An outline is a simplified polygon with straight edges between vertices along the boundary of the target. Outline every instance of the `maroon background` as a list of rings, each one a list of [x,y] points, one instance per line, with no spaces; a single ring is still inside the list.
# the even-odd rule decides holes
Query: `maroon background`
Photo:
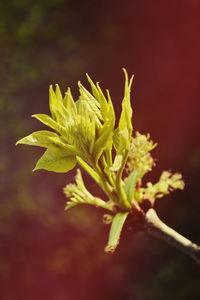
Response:
[[[0,3],[1,82],[0,103],[1,118],[0,123],[1,151],[0,169],[2,173],[0,187],[1,196],[0,205],[0,299],[5,300],[18,300],[46,299],[50,300],[79,299],[122,299],[147,300],[166,299],[198,299],[200,295],[199,268],[195,263],[178,251],[160,242],[149,238],[142,234],[134,235],[125,228],[117,252],[110,257],[103,252],[109,228],[102,225],[101,218],[103,211],[81,206],[73,209],[66,214],[63,210],[66,200],[62,191],[63,187],[74,179],[75,170],[66,175],[40,171],[32,173],[33,166],[42,153],[41,149],[22,146],[14,147],[16,140],[36,130],[43,128],[38,122],[29,117],[35,113],[48,113],[48,84],[59,83],[64,93],[69,85],[76,98],[78,94],[77,81],[80,80],[88,87],[85,77],[87,71],[95,81],[99,81],[103,89],[109,88],[116,112],[119,118],[124,84],[122,67],[126,67],[129,74],[135,73],[132,101],[134,112],[133,121],[134,129],[144,133],[151,132],[152,139],[158,142],[158,147],[153,153],[157,160],[157,166],[147,179],[157,180],[163,169],[182,172],[186,184],[185,192],[176,192],[158,202],[156,206],[159,215],[166,222],[180,232],[194,241],[200,244],[199,216],[200,210],[199,193],[200,145],[199,141],[200,73],[200,41],[199,37],[200,19],[200,4],[198,0],[168,1],[67,1],[22,1],[18,2],[13,0],[6,3]],[[93,183],[84,172],[84,178],[90,190],[103,196]]]

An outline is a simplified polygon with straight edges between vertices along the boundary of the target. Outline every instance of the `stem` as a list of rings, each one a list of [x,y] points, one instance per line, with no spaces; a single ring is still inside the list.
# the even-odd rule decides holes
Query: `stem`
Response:
[[[109,149],[107,149],[105,150],[107,162],[109,166],[112,166],[112,147]]]
[[[145,230],[146,228],[148,234],[155,237],[160,239],[173,246],[177,248],[192,258],[199,264],[200,264],[200,246],[197,245],[186,238],[168,226],[160,220],[156,213],[154,209],[150,208],[152,209],[149,209],[145,216]]]
[[[117,198],[118,200],[117,196],[113,190],[113,189],[108,182],[106,178],[106,174],[104,174],[104,173],[100,166],[98,165],[96,165],[95,170],[96,168],[95,172],[96,171],[98,175],[101,180],[101,182],[100,186],[107,195],[109,199],[110,199],[115,203],[117,203]]]
[[[106,202],[99,198],[95,198],[96,202],[96,206],[99,207],[101,207],[112,212],[113,212],[113,208],[112,205],[111,205],[107,202]],[[94,205],[94,203],[91,204]]]
[[[119,195],[119,199],[122,199],[119,204],[120,204],[121,207],[125,209],[130,209],[130,205],[131,206],[127,199],[124,189],[122,187],[122,175],[128,156],[128,152],[129,151],[125,150],[125,155],[124,153],[122,164],[120,168],[117,173],[116,180],[116,186],[117,192]]]
[[[77,161],[82,168],[96,181],[106,194],[110,200],[111,199],[114,203],[117,203],[117,195],[114,193],[115,192],[110,190],[108,185],[105,183],[107,183],[107,179],[106,179],[105,175],[98,164],[97,166],[96,164],[95,169],[94,169],[88,165],[85,161],[78,156],[76,157]],[[95,165],[94,162],[93,165]]]
[[[106,174],[107,178],[110,183],[112,187],[114,187],[114,183],[113,179],[111,175],[111,172],[107,172],[106,173],[105,168],[108,168],[108,163],[107,165],[106,160],[104,154],[102,154],[100,158],[99,164],[100,163],[101,163],[105,174]]]
[[[76,156],[77,161],[82,168],[100,185],[101,185],[101,179],[98,174],[99,173],[97,173],[83,160],[78,156]]]

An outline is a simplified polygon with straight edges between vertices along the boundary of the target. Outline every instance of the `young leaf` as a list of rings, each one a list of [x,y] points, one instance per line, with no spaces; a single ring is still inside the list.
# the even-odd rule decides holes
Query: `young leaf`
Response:
[[[63,99],[61,91],[58,84],[56,84],[56,93],[55,93],[59,103],[62,103]]]
[[[92,113],[95,119],[95,120],[99,127],[102,127],[100,120],[102,120],[103,119],[99,108],[100,104],[99,103],[84,87],[80,82],[78,82],[80,94],[80,99],[87,102],[88,107]]]
[[[125,76],[125,85],[124,98],[122,102],[122,112],[120,117],[119,126],[119,130],[122,131],[125,129],[128,131],[129,139],[130,140],[132,133],[133,128],[132,127],[132,110],[130,102],[130,91],[133,79],[133,75],[131,78],[129,83],[128,80],[128,75],[125,69],[123,69]]]
[[[67,116],[69,115],[68,111],[67,114],[65,111],[65,114],[63,110],[64,108],[66,112],[66,110],[63,103],[63,98],[59,87],[57,83],[56,86],[56,92],[53,91],[52,85],[50,86],[49,91],[49,105],[50,109],[53,119],[61,125],[64,125],[66,122],[66,114]]]
[[[113,138],[113,144],[118,155],[119,154],[123,153],[123,150],[127,149],[128,151],[128,138],[125,133],[125,129],[122,131],[118,130],[120,129],[118,128],[114,131]]]
[[[51,146],[51,147],[47,149],[43,155],[39,160],[36,165],[33,171],[40,169],[44,169],[45,170],[64,173],[69,171],[75,167],[77,161],[76,160],[75,156],[69,155],[68,151],[55,146]]]
[[[16,144],[16,145],[21,144],[34,145],[32,146],[46,147],[46,148],[51,144],[53,143],[51,139],[49,138],[55,138],[59,136],[56,133],[48,131],[42,130],[44,131],[38,131],[34,132],[31,134],[19,140]]]
[[[115,123],[115,113],[111,98],[109,92],[109,90],[105,90],[107,91],[108,103],[108,113],[107,118],[110,120],[112,120],[111,124],[113,125],[111,127],[112,135],[111,137],[106,144],[105,151],[106,157],[106,161],[109,167],[113,166],[112,165],[112,157],[113,139],[113,134]],[[105,121],[106,123],[106,118]]]
[[[108,169],[111,171],[118,171],[120,168],[122,164],[123,160],[123,155],[121,154],[117,154],[115,157],[113,165]]]
[[[82,159],[80,158],[82,157],[76,156],[77,161],[79,164],[91,177],[101,186],[101,179],[99,175]]]
[[[99,85],[99,83],[97,83],[97,87],[99,92],[99,96],[98,99],[100,104],[100,108],[102,115],[103,119],[106,120],[108,113],[108,104],[104,95]]]
[[[127,198],[130,204],[132,202],[135,188],[138,176],[138,174],[137,170],[135,170],[131,172],[128,177],[125,183],[124,189],[127,196]]]
[[[99,131],[99,136],[95,143],[93,153],[94,158],[95,156],[95,160],[97,163],[102,153],[106,148],[111,149],[112,144],[112,140],[113,130],[115,122],[115,119],[113,115],[112,110],[113,109],[109,108],[108,117],[105,122],[103,126]]]
[[[74,101],[71,93],[71,91],[69,87],[67,91],[65,94],[65,96],[63,100],[63,104],[64,106],[67,110],[71,116],[72,117],[76,117],[77,111],[76,105],[77,101],[76,100],[76,104]]]
[[[130,212],[120,212],[116,214],[113,219],[110,230],[108,242],[106,247],[105,248],[105,252],[109,253],[113,253],[115,250],[119,242],[120,236],[122,229],[122,228],[127,217],[129,213]]]
[[[111,118],[113,121],[115,125],[115,113],[112,101],[110,95],[108,88],[106,91],[107,92],[108,102],[108,109],[109,107],[108,112],[108,118]]]
[[[93,95],[97,100],[99,96],[99,94],[98,90],[96,86],[92,80],[86,72],[86,75],[91,87]]]
[[[95,122],[94,118],[93,118],[90,124],[90,127],[88,131],[88,135],[89,147],[89,153],[91,154],[93,151],[95,140]]]
[[[49,116],[45,114],[36,114],[31,116],[37,119],[47,126],[55,130],[60,133],[63,133],[65,131],[64,128],[55,121]]]
[[[49,90],[49,106],[51,114],[53,118],[53,119],[57,121],[56,111],[57,105],[57,100],[56,96],[52,87],[52,85],[50,85]]]
[[[83,98],[89,102],[89,106],[90,104],[94,109],[94,104],[96,107],[100,107],[100,104],[99,103],[87,89],[82,85],[80,81],[78,83],[80,94]]]
[[[97,140],[94,145],[93,154],[94,157],[96,162],[98,161],[103,151],[110,142],[111,139],[112,141],[112,133],[113,135],[112,129],[112,125],[109,120],[103,125],[103,127],[101,131],[102,133]]]

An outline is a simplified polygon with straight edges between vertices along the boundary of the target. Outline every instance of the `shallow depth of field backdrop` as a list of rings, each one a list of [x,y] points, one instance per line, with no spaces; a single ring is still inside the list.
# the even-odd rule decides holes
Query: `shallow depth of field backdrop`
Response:
[[[126,228],[123,232],[120,245],[112,256],[103,252],[109,228],[102,224],[101,216],[103,211],[87,206],[79,206],[65,213],[64,208],[66,199],[61,189],[75,178],[75,170],[66,175],[42,171],[32,172],[34,165],[44,150],[34,147],[22,146],[14,147],[15,141],[36,130],[45,128],[30,116],[35,113],[48,113],[48,86],[59,82],[64,93],[69,85],[75,98],[78,97],[77,83],[79,79],[88,87],[85,77],[86,72],[105,89],[109,88],[115,108],[119,117],[124,83],[122,67],[126,67],[129,74],[134,73],[135,77],[132,95],[132,103],[134,108],[133,123],[134,128],[144,133],[150,132],[153,140],[160,144],[153,152],[157,165],[148,178],[157,179],[163,169],[182,172],[186,185],[184,192],[175,192],[156,203],[158,215],[168,224],[195,242],[200,243],[200,192],[199,185],[200,155],[199,132],[200,118],[199,114],[200,102],[200,6],[199,0],[165,1],[154,0],[113,1],[27,0],[0,1],[0,137],[1,141],[0,154],[0,296],[1,300],[91,300],[110,299],[157,300],[200,299],[200,268],[191,260],[175,249],[142,234],[135,235]],[[90,190],[103,196],[84,172],[84,178]]]

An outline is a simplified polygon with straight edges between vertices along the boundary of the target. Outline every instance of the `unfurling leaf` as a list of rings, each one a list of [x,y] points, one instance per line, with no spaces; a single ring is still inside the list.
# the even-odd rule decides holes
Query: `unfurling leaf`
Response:
[[[121,154],[126,149],[128,149],[128,137],[129,136],[125,135],[125,129],[124,131],[120,131],[118,127],[114,132],[113,137],[113,144],[115,148],[116,152]]]
[[[64,132],[64,128],[53,119],[49,116],[45,114],[36,114],[31,116],[37,119],[44,124],[49,127],[53,129],[62,134]]]
[[[135,188],[137,181],[138,177],[138,173],[137,170],[135,170],[131,172],[126,180],[124,188],[126,194],[127,196],[127,200],[128,198],[129,203],[131,203],[133,199]]]
[[[118,171],[121,167],[123,160],[123,155],[121,154],[117,154],[115,157],[113,165],[108,169],[111,171]]]
[[[65,98],[64,96],[63,102],[64,106],[68,112],[71,118],[75,117],[77,115],[77,111],[76,104],[78,102],[75,103],[72,96],[70,88],[69,87],[66,93],[65,94]]]
[[[120,212],[116,214],[113,219],[110,230],[108,242],[106,247],[105,248],[105,252],[109,253],[113,253],[115,250],[119,242],[120,236],[122,229],[122,228],[127,217],[129,213],[130,212]]]
[[[88,106],[88,107],[92,113],[94,118],[95,118],[96,124],[100,127],[102,127],[100,120],[102,120],[102,116],[99,108],[100,106],[99,102],[90,94],[80,82],[78,82],[80,94],[80,98],[78,98],[82,101],[86,101]]]
[[[108,116],[108,114],[109,104],[108,104],[106,99],[99,85],[99,83],[97,83],[98,93],[99,93],[98,95],[98,99],[100,104],[100,108],[102,115],[102,116],[104,120],[105,121]]]
[[[113,165],[110,168],[111,171],[117,171],[121,168],[123,161],[123,159],[125,155],[125,150],[128,150],[128,140],[119,129],[118,127],[114,132],[113,137],[113,145],[116,151],[116,154]]]
[[[99,96],[99,94],[98,90],[96,86],[92,80],[89,76],[90,75],[86,74],[88,81],[90,84],[92,91],[93,95],[97,100]]]
[[[94,145],[93,154],[95,158],[96,163],[97,162],[104,149],[106,148],[107,144],[109,144],[110,140],[112,140],[112,133],[113,135],[112,128],[113,124],[111,123],[112,121],[107,120],[107,122],[106,122],[101,130],[101,132],[102,132],[97,140]]]
[[[52,87],[52,85],[50,85],[49,92],[49,105],[50,111],[52,116],[55,121],[59,122],[59,118],[57,114],[57,113],[60,109],[60,102],[56,95],[55,95],[54,91]]]
[[[119,129],[120,131],[124,131],[125,130],[128,134],[128,136],[129,142],[132,135],[132,129],[133,131],[132,124],[132,110],[130,100],[130,92],[133,79],[133,75],[131,78],[129,82],[128,81],[128,75],[125,69],[123,69],[125,76],[125,83],[124,98],[122,104],[122,111],[119,122]]]

